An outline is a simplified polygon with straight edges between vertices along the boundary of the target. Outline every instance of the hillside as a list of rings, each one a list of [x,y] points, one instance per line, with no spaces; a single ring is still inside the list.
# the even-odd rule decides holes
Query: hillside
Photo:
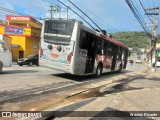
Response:
[[[150,42],[150,40],[147,35],[143,32],[116,32],[118,33],[114,33],[112,34],[112,38],[113,38],[123,43],[132,48],[147,48],[147,44],[148,46]],[[159,36],[158,42],[160,43],[160,38]]]

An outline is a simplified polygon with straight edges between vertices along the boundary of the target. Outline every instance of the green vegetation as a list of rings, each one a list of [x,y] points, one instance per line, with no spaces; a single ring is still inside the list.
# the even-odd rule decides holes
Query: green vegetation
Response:
[[[150,42],[151,41],[149,37],[147,36],[145,32],[116,32],[118,33],[114,33],[112,34],[112,38],[113,38],[125,44],[131,48],[147,48],[147,44],[148,46]],[[160,37],[159,35],[158,40],[157,42],[160,43]]]

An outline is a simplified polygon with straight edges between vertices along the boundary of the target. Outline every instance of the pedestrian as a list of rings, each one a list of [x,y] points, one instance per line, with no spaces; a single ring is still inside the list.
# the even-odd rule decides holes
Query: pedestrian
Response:
[[[131,66],[133,64],[133,60],[131,58],[130,60]]]

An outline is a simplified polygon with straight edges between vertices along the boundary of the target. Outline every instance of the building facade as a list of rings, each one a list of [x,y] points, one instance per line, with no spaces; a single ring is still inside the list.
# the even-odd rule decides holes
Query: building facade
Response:
[[[11,48],[13,60],[16,60],[20,58],[25,58],[29,56],[30,55],[34,54],[38,54],[39,51],[40,37],[41,30],[42,24],[33,18],[29,16],[6,16],[6,21],[7,19],[8,23],[7,25],[1,24],[0,27],[0,34],[3,34],[8,36],[12,38],[12,48]]]

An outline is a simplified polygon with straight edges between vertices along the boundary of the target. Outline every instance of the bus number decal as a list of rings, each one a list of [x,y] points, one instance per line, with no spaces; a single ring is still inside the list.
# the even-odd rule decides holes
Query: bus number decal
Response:
[[[51,54],[51,57],[56,58],[58,58],[58,54]]]

